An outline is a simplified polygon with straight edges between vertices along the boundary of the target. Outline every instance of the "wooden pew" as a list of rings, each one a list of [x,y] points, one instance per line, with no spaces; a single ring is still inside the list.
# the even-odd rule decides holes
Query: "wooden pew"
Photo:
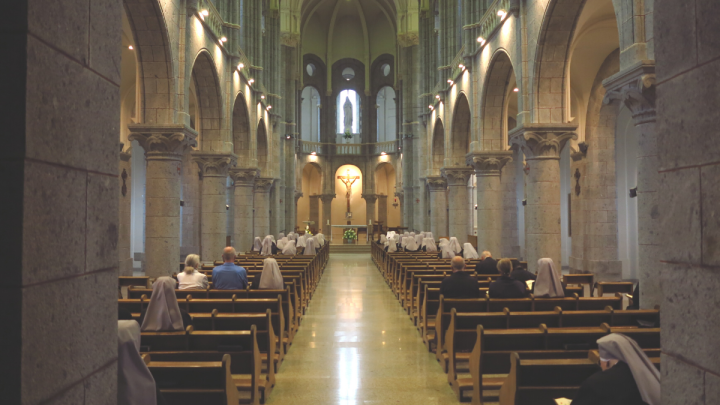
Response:
[[[138,277],[130,276],[119,276],[119,287],[126,287],[135,286],[148,287],[149,277],[145,276],[136,276]]]
[[[211,405],[235,405],[239,403],[238,391],[231,375],[231,356],[225,353],[220,361],[153,361],[151,356],[146,356],[147,366],[152,374],[157,386],[167,403],[181,405],[188,405],[201,403]]]
[[[633,295],[634,284],[631,282],[598,282],[595,284],[597,291],[597,296],[600,297],[607,293],[618,294],[616,293]]]
[[[594,274],[590,273],[579,273],[575,274],[567,274],[563,275],[563,284],[567,286],[572,285],[578,285],[582,287],[585,285],[588,285],[590,290],[590,296],[593,297],[594,281]]]

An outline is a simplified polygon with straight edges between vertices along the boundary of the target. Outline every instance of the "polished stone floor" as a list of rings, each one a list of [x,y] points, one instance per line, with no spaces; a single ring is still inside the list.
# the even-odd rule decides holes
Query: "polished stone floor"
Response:
[[[415,328],[405,314],[373,264],[369,254],[331,254],[326,270],[301,326],[278,374],[276,386],[267,404],[341,404],[345,405],[366,404],[458,404],[442,370],[432,354],[427,351]]]

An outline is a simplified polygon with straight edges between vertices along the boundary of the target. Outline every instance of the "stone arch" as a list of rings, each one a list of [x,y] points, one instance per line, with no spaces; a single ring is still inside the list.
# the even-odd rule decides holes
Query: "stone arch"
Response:
[[[139,104],[139,113],[138,122],[147,123],[172,123],[175,119],[176,103],[176,86],[172,50],[169,39],[168,31],[158,0],[123,0],[125,10],[134,38],[139,77],[138,84],[140,88],[138,100]]]
[[[514,83],[515,79],[513,66],[508,54],[500,49],[494,56],[487,71],[481,108],[481,123],[482,129],[480,142],[482,150],[505,150],[507,145],[507,132],[510,126],[508,122],[509,117],[508,112],[508,102],[513,90],[510,86]]]
[[[257,165],[260,170],[260,174],[264,177],[268,175],[269,170],[268,169],[269,149],[267,133],[266,127],[263,119],[261,119],[258,126],[256,133],[256,143],[257,147],[256,151]]]
[[[223,121],[222,92],[214,62],[210,54],[205,50],[201,50],[197,55],[192,70],[192,81],[189,86],[194,84],[196,88],[199,113],[199,123],[196,127],[201,138],[200,148],[205,151],[224,152],[224,140],[222,135]]]
[[[321,94],[316,86],[312,85],[306,85],[301,92],[300,123],[300,137],[302,141],[316,142],[320,142],[321,126],[323,112],[321,107],[323,102]],[[320,106],[312,103],[312,97],[317,97]]]
[[[434,175],[439,174],[440,169],[444,167],[445,151],[445,143],[444,126],[441,120],[437,119],[433,131],[432,143],[431,147],[432,153],[431,167]]]
[[[249,111],[245,100],[245,96],[239,92],[235,99],[232,115],[232,131],[233,151],[238,157],[238,162],[240,165],[249,163],[252,158],[251,153],[252,144],[251,139],[251,131],[249,115]]]
[[[469,103],[467,97],[464,93],[460,93],[455,103],[452,126],[451,145],[450,158],[453,166],[465,166],[465,155],[469,152],[470,138],[471,113]]]

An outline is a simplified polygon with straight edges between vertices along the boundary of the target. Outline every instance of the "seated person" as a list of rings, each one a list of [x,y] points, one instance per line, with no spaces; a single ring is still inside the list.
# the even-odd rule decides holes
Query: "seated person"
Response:
[[[255,276],[251,288],[254,289],[264,289],[283,290],[285,287],[282,275],[277,262],[275,258],[268,258],[263,260],[263,269],[261,274]]]
[[[469,243],[465,243],[463,246],[463,258],[467,260],[478,259],[479,257],[478,253],[477,252],[473,246]]]
[[[565,291],[560,279],[560,275],[555,268],[553,260],[550,258],[542,258],[538,260],[538,274],[532,291],[536,298],[544,298],[565,297]]]
[[[437,252],[438,250],[436,245],[433,239],[429,238],[424,238],[423,240],[422,247],[422,251],[425,252]]]
[[[660,386],[660,373],[636,342],[625,335],[614,333],[597,339],[602,371],[597,372],[584,381],[573,400],[572,405],[661,405]]]
[[[225,247],[222,256],[224,262],[223,264],[215,267],[212,272],[213,288],[224,290],[245,289],[248,284],[246,270],[242,267],[235,265],[234,260],[236,256],[235,249],[231,247]]]
[[[199,255],[195,254],[191,254],[186,257],[184,270],[177,275],[179,285],[178,289],[182,290],[189,289],[207,289],[208,285],[208,280],[206,275],[198,271],[200,264]]]
[[[151,298],[147,308],[142,311],[139,321],[141,331],[182,331],[192,324],[192,319],[187,312],[179,308],[175,292],[176,281],[170,277],[159,277],[153,284],[153,290]]]
[[[512,262],[508,259],[501,259],[497,264],[497,269],[501,275],[499,279],[489,284],[489,294],[490,298],[522,298],[526,296],[526,288],[525,284],[517,280],[512,279],[508,276],[512,270]]]
[[[398,246],[395,240],[394,239],[390,239],[386,244],[385,249],[384,247],[385,252],[390,252],[388,253],[397,252]]]
[[[528,271],[521,265],[519,261],[515,259],[513,262],[513,270],[510,275],[511,278],[521,281],[525,283],[529,280],[536,280],[536,275]]]
[[[451,237],[450,240],[450,246],[456,256],[460,256],[463,257],[463,248],[461,244],[459,242],[456,237]]]
[[[273,240],[273,236],[269,235],[267,235],[264,239],[262,243],[262,249],[260,253],[262,255],[268,256],[269,255],[276,255],[278,250],[277,246]]]
[[[254,240],[253,245],[251,248],[251,252],[261,252],[262,248],[262,241],[260,237],[255,237]]]
[[[480,257],[480,262],[476,265],[475,270],[476,274],[496,275],[498,274],[497,261],[491,257],[491,252],[487,251],[483,251]]]
[[[451,261],[452,273],[449,277],[445,277],[442,282],[440,288],[440,294],[447,298],[481,298],[478,281],[476,277],[465,271],[466,267],[465,260],[459,256],[455,256]]]
[[[408,237],[406,245],[404,250],[407,252],[418,252],[420,249],[414,237]]]
[[[319,244],[315,247],[317,248],[321,248],[325,243],[325,238],[323,233],[321,232],[315,235]]]
[[[282,251],[282,250],[287,242],[289,241],[288,237],[281,237],[277,242],[276,244],[277,248],[278,251]]]
[[[305,248],[303,252],[303,255],[315,255],[316,253],[316,241],[313,237],[309,237],[305,242],[306,244]]]
[[[297,250],[295,244],[297,243],[293,240],[289,240],[286,244],[282,251],[283,256],[284,255],[295,255],[297,254]]]
[[[143,404],[151,404],[164,405],[165,401],[160,392],[157,388],[153,376],[139,353],[141,334],[139,324],[133,320],[118,320],[118,349],[117,372],[117,403],[138,405]]]
[[[387,238],[386,235],[382,234],[380,234],[378,241],[375,243],[382,245],[383,245],[387,242]]]

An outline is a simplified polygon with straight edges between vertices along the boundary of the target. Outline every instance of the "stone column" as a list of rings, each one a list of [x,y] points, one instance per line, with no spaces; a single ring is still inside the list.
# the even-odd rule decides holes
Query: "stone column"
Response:
[[[373,235],[374,231],[374,221],[376,221],[376,203],[378,196],[374,194],[362,194],[362,198],[366,200],[366,220],[368,237],[372,240]]]
[[[476,176],[477,210],[477,238],[479,251],[489,250],[495,257],[501,257],[502,253],[503,223],[503,192],[501,184],[501,172],[505,164],[512,161],[512,151],[490,151],[486,152],[475,152],[467,156],[467,164],[474,167]]]
[[[426,179],[430,192],[430,230],[437,241],[441,237],[451,236],[448,233],[447,197],[446,195],[447,183],[446,179],[442,177],[432,176],[428,176]]]
[[[280,213],[281,208],[280,201],[281,199],[280,194],[281,190],[280,188],[281,180],[276,178],[273,183],[273,187],[271,188],[269,196],[270,198],[270,206],[269,210],[270,218],[270,234],[277,236],[281,230]]]
[[[119,272],[120,276],[133,276],[133,259],[130,246],[131,232],[131,148],[123,152],[121,143],[120,161],[119,166],[119,178],[118,176],[120,190],[119,195],[119,231],[118,240]]]
[[[337,196],[334,194],[324,194],[319,196],[323,204],[322,210],[323,214],[322,224],[317,229],[322,229],[322,233],[326,235],[331,235],[331,227],[332,221],[328,222],[331,218],[331,201]]]
[[[537,260],[544,257],[552,258],[559,271],[562,265],[561,256],[560,193],[560,169],[559,165],[560,153],[566,142],[577,137],[575,124],[531,124],[513,130],[510,135],[511,142],[519,145],[525,155],[529,171],[527,177],[527,204],[525,208],[526,256],[529,271],[533,272],[537,270]]]
[[[303,194],[302,192],[295,191],[294,194],[293,215],[293,221],[291,225],[292,233],[299,225],[298,226],[297,210],[297,205],[300,198],[302,198]]]
[[[259,170],[255,168],[242,169],[232,168],[229,173],[234,182],[234,206],[233,245],[237,252],[245,252],[250,250],[254,239],[254,217],[253,213],[254,201],[254,187],[256,178],[259,174]]]
[[[377,206],[377,211],[378,213],[377,220],[383,224],[383,229],[387,229],[388,225],[388,215],[387,217],[388,210],[387,199],[388,201],[387,195],[381,195],[378,195]]]
[[[292,230],[287,227],[286,220],[286,211],[289,204],[286,204],[287,201],[285,196],[286,190],[286,186],[281,184],[279,188],[278,201],[278,226],[277,233],[281,232],[287,235]]]
[[[400,225],[401,227],[405,226],[406,222],[402,222],[404,221],[405,206],[404,205],[404,196],[405,196],[403,191],[398,191],[400,192],[395,192],[395,196],[398,200],[398,204],[400,208],[400,221],[401,221]]]
[[[184,152],[188,152],[191,146],[195,145],[197,132],[183,125],[157,125],[137,124],[129,126],[131,133],[129,141],[137,140],[146,152],[147,167],[146,174],[146,208],[145,243],[146,275],[153,278],[170,275],[177,271],[180,258],[179,238],[180,234],[180,186],[181,160]]]
[[[203,176],[201,196],[201,260],[205,262],[219,260],[226,243],[228,210],[227,206],[227,180],[229,169],[236,165],[237,157],[231,154],[208,153],[202,152],[192,152],[193,157]]]
[[[322,229],[322,225],[320,222],[320,195],[311,195],[310,197],[309,212],[309,216],[308,220],[314,222],[314,225],[310,225],[311,228],[315,228],[316,233],[318,229]]]
[[[416,232],[423,232],[427,231],[424,225],[424,217],[426,213],[424,201],[424,187],[425,179],[419,179],[421,185],[413,187],[413,199],[412,203],[414,207],[413,210],[413,222],[414,228]]]
[[[270,234],[270,191],[273,184],[273,178],[257,178],[254,187],[254,222],[254,236],[264,239],[264,237]]]
[[[658,166],[655,101],[655,64],[651,61],[642,61],[605,80],[603,84],[608,90],[604,102],[607,103],[618,100],[624,103],[632,113],[638,141],[637,158],[638,238],[639,249],[638,254],[639,263],[638,274],[639,280],[642,285],[640,302],[642,308],[647,309],[662,304],[663,298],[658,272],[657,262],[662,253],[658,236],[660,232],[660,217],[658,193],[659,181]]]
[[[472,174],[472,170],[464,169],[443,169],[442,173],[447,182],[448,190],[448,195],[452,198],[448,198],[448,236],[457,237],[458,241],[462,244],[467,241],[468,231],[468,223],[473,222],[469,215],[467,183]]]

